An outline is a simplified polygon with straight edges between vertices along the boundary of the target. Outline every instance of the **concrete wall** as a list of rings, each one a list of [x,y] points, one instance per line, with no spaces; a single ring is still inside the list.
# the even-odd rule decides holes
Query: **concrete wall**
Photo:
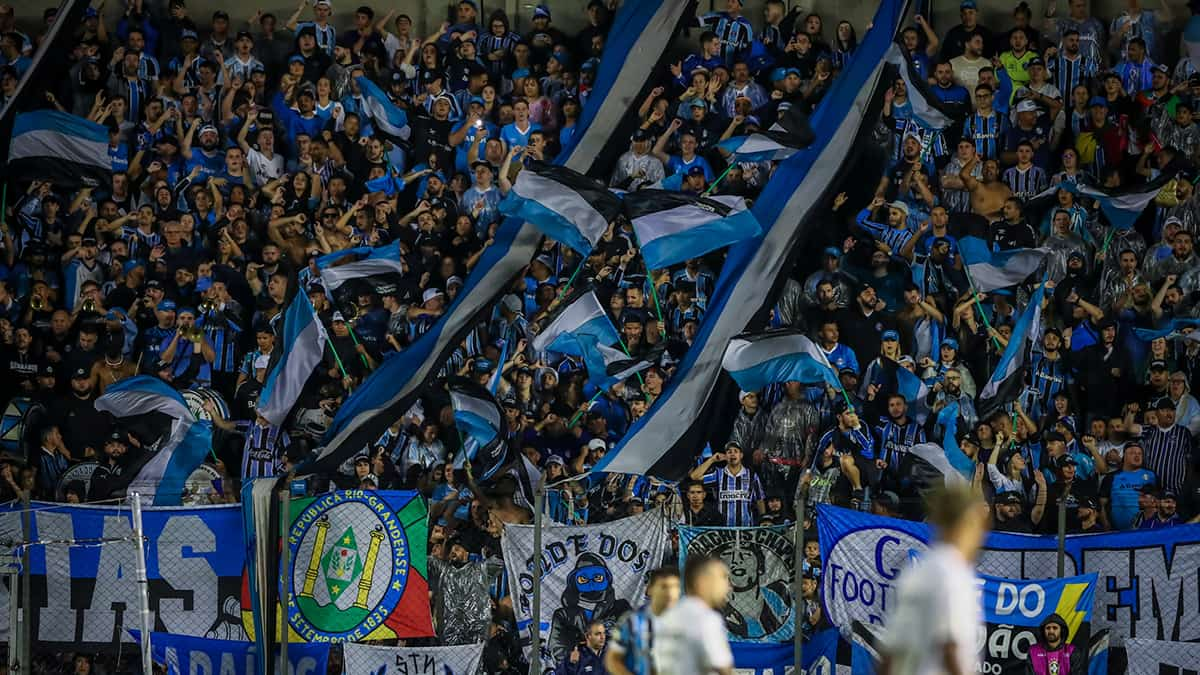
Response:
[[[446,17],[451,4],[444,0],[333,0],[335,22],[340,26],[348,25],[357,6],[368,3],[380,16],[392,8],[412,16],[418,33],[430,35]],[[189,13],[203,29],[215,9],[228,11],[238,27],[258,9],[276,14],[283,21],[295,11],[296,3],[277,0],[187,0]],[[861,36],[878,3],[860,0],[801,0],[800,6],[813,9],[823,16],[828,38],[837,20],[851,20]],[[569,33],[581,27],[586,20],[584,10],[587,0],[541,0],[551,8],[555,24]],[[514,20],[514,28],[520,33],[539,0],[483,0],[479,3],[484,17],[497,8],[504,9]],[[1011,12],[1017,3],[1006,0],[977,0],[983,14],[983,23],[991,28],[1006,29],[1011,25]],[[939,33],[958,23],[958,0],[929,0],[934,8],[933,25]],[[1127,5],[1127,0],[1092,0],[1093,13],[1107,21]],[[8,0],[16,7],[19,16],[38,18],[43,7],[53,4],[53,0]],[[1059,15],[1066,15],[1066,0],[1027,0],[1035,14],[1035,25],[1040,26],[1040,17],[1048,2],[1057,2]],[[107,0],[104,12],[113,27],[123,10],[125,0]],[[760,22],[763,0],[745,0],[745,13],[757,26]],[[1189,15],[1185,0],[1165,0],[1177,17],[1176,28]],[[701,9],[722,8],[725,0],[700,0]],[[1144,7],[1158,8],[1164,0],[1141,0]],[[165,8],[165,0],[145,0],[148,6]]]

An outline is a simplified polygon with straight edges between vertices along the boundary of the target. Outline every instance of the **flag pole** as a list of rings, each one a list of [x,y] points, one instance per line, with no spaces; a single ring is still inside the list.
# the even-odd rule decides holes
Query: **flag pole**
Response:
[[[135,492],[130,495],[131,501],[135,549],[135,572],[139,598],[139,605],[140,625],[142,634],[140,644],[142,665],[144,673],[153,673],[153,667],[151,644],[151,634],[153,625],[150,608],[145,551],[145,543],[142,512],[141,495]]]
[[[975,306],[988,331],[989,336],[998,352],[1002,352],[1000,344],[997,338],[991,334],[992,328],[990,322],[985,313],[979,300],[977,291],[973,281],[973,277],[969,271],[969,267],[964,264],[963,269],[967,278],[970,288],[971,295]]]
[[[651,293],[659,324],[659,329],[660,337],[665,338],[666,336],[665,323],[663,317],[657,292],[657,285],[652,273],[648,274],[650,278]]]
[[[736,156],[731,155],[729,164],[725,169],[703,193],[701,193],[701,196],[707,196],[716,188],[737,163],[736,160]]]
[[[575,414],[567,424],[567,428],[569,429],[573,426],[589,407],[591,403],[597,400],[604,392],[603,390],[598,390]]]
[[[528,675],[541,675],[543,669],[541,661],[541,637],[540,633],[541,619],[541,596],[543,571],[542,562],[542,533],[545,491],[545,478],[543,474],[539,479],[534,491],[534,505],[533,542],[535,566],[533,580],[530,633],[531,641],[531,655]]]
[[[557,300],[561,301],[564,296],[568,293],[574,282],[581,271],[586,264],[587,260],[587,256],[583,256],[576,268],[568,280],[567,283],[559,294]]]

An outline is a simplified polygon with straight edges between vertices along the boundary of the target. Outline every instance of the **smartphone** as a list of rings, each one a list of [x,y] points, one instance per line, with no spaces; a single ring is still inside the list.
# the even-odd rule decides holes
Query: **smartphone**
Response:
[[[475,128],[482,128],[483,124],[483,120],[476,120],[474,123]]]

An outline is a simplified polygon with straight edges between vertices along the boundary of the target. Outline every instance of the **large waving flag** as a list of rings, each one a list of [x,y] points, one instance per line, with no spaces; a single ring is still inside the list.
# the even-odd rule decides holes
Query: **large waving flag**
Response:
[[[523,218],[551,238],[566,244],[583,255],[588,255],[606,231],[609,225],[621,213],[622,205],[619,197],[598,181],[571,169],[539,162],[534,162],[519,173],[510,192],[500,204],[500,211],[506,215]]]
[[[474,474],[479,480],[486,481],[493,479],[509,462],[506,417],[495,399],[487,389],[473,382],[464,381],[451,386],[450,395],[456,425],[462,437],[465,457],[471,461]]]
[[[93,187],[110,184],[112,170],[108,150],[108,128],[81,117],[54,110],[38,110],[16,115],[12,133],[7,171],[10,176],[18,176],[25,180],[48,180],[60,186],[78,186]]]
[[[972,236],[967,236],[959,240],[959,248],[964,263],[977,291],[981,293],[1012,286],[1022,283],[1042,265],[1050,251],[1041,248],[1027,249],[1016,249],[993,253],[985,240]]]
[[[283,424],[301,393],[306,382],[321,361],[327,339],[326,331],[316,314],[306,292],[297,292],[284,315],[280,357],[268,374],[261,391],[256,408],[257,412],[272,424],[278,426]]]
[[[393,244],[380,247],[359,247],[335,252],[318,257],[315,262],[326,290],[334,298],[336,306],[345,308],[356,304],[356,297],[360,291],[371,291],[381,295],[393,292],[401,286],[405,274],[398,245]]]
[[[608,390],[613,386],[655,365],[661,357],[664,347],[661,343],[641,358],[634,357],[622,351],[600,343],[594,335],[579,335],[576,340],[582,349],[582,354],[588,377],[588,382],[600,390]]]
[[[826,355],[816,343],[798,331],[783,330],[766,332],[761,334],[740,336],[729,343],[721,364],[743,391],[758,391],[773,383],[792,381],[807,383],[825,382],[837,389],[842,386]]]
[[[108,387],[105,393],[94,402],[96,410],[109,413],[118,418],[130,417],[150,413],[160,413],[171,419],[169,432],[158,442],[157,450],[148,455],[147,459],[129,482],[127,492],[139,492],[143,497],[151,498],[156,506],[180,505],[185,482],[191,473],[202,464],[212,447],[212,430],[210,422],[196,419],[179,393],[161,380],[150,376],[138,376],[119,381]]]
[[[814,135],[806,114],[797,106],[790,106],[781,116],[779,121],[767,130],[762,130],[743,136],[733,137],[717,145],[733,155],[737,161],[766,161],[786,159],[814,141]]]
[[[882,0],[858,50],[815,110],[811,120],[816,142],[780,163],[752,208],[764,234],[733,245],[728,251],[697,336],[660,397],[593,470],[679,478],[692,466],[695,453],[715,431],[721,417],[714,408],[733,401],[733,387],[717,396],[712,395],[720,379],[722,357],[729,342],[747,329],[748,324],[776,302],[775,296],[802,240],[824,224],[829,199],[857,152],[871,145],[864,142],[878,113],[885,70],[884,56],[908,7],[908,0]]]
[[[1175,336],[1183,335],[1183,328],[1195,328],[1200,327],[1200,319],[1182,318],[1175,318],[1170,320],[1162,327],[1154,329],[1134,328],[1133,333],[1138,339],[1145,342],[1149,342],[1159,338],[1171,338]]]
[[[967,484],[967,478],[951,463],[945,450],[939,445],[932,443],[920,443],[910,448],[909,453],[913,458],[918,459],[939,476],[947,485],[960,484]],[[917,471],[913,473],[924,474],[928,471]]]
[[[454,302],[430,329],[401,352],[392,354],[342,403],[314,459],[300,468],[306,472],[331,472],[379,436],[410,407],[473,328],[491,312],[497,299],[537,253],[544,236],[535,226],[516,218],[506,218],[499,226],[492,244],[486,248]],[[691,17],[685,15],[688,4],[669,0],[642,0],[622,4],[616,15],[592,90],[575,133],[554,162],[585,174],[615,158],[628,147],[623,141],[638,123],[631,112],[634,101],[643,99],[651,87],[650,75],[663,67],[671,36]]]
[[[942,447],[947,460],[964,478],[970,480],[974,474],[975,462],[962,451],[958,443],[957,432],[959,412],[959,404],[955,401],[947,405],[937,413],[936,421],[938,425],[942,427]]]
[[[384,91],[368,78],[360,74],[354,78],[355,83],[359,86],[363,101],[364,112],[371,120],[375,130],[395,143],[406,141],[411,137],[411,131],[405,111],[393,104]]]
[[[1110,189],[1072,182],[1063,182],[1033,197],[1031,201],[1048,202],[1048,209],[1053,210],[1053,198],[1058,189],[1064,189],[1079,197],[1085,197],[1095,201],[1111,226],[1119,230],[1129,230],[1152,203],[1162,189],[1170,184],[1177,174],[1173,171],[1162,173],[1153,180],[1143,183],[1114,189]]]
[[[536,352],[552,351],[564,354],[583,356],[583,351],[578,341],[579,336],[594,336],[598,344],[610,345],[620,341],[620,336],[592,289],[580,292],[561,309],[554,317],[534,338],[531,345]]]
[[[666,190],[647,189],[625,194],[624,200],[625,209],[635,233],[647,269],[663,269],[743,240],[759,236],[761,232],[760,225],[741,197],[729,196],[699,197]]]
[[[893,43],[886,54],[886,62],[894,67],[906,85],[908,100],[911,107],[909,126],[905,133],[916,133],[922,141],[923,156],[928,156],[931,150],[933,135],[941,135],[951,149],[957,139],[944,137],[961,130],[961,122],[969,111],[965,106],[944,102],[934,95],[928,81],[916,71],[911,60],[906,57],[900,45]]]
[[[1024,311],[1013,328],[1012,337],[1005,349],[995,370],[979,395],[978,411],[980,419],[985,419],[1009,402],[1016,399],[1024,384],[1025,369],[1029,359],[1029,349],[1032,342],[1040,332],[1042,302],[1046,285],[1042,283],[1037,288]]]

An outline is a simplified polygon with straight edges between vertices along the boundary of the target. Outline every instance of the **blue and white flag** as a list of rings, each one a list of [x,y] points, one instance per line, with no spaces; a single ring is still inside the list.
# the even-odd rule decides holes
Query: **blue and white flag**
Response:
[[[400,291],[404,288],[404,266],[398,244],[391,244],[375,248],[359,247],[335,252],[318,257],[315,262],[320,272],[320,278],[335,306],[344,311],[357,311],[357,296],[364,291],[383,295]]]
[[[500,204],[500,211],[506,215],[523,218],[551,238],[567,245],[584,255],[588,255],[622,210],[620,198],[600,182],[569,168],[534,161],[519,173],[509,193]]]
[[[473,466],[474,473],[480,480],[487,481],[497,476],[502,468],[509,464],[507,436],[507,425],[504,413],[488,390],[476,383],[463,381],[451,387],[450,394],[455,423],[462,437],[464,454],[458,460],[469,459]]]
[[[620,336],[592,289],[581,292],[562,309],[534,338],[531,346],[537,352],[551,351],[563,354],[583,356],[583,351],[578,342],[578,336],[594,336],[599,344],[610,345],[620,341]]]
[[[1170,171],[1161,174],[1153,180],[1144,183],[1113,189],[1107,189],[1077,182],[1066,181],[1050,188],[1035,196],[1031,200],[1051,201],[1059,188],[1072,193],[1077,197],[1085,197],[1095,201],[1111,226],[1119,230],[1129,230],[1152,203],[1163,188],[1168,186],[1175,178],[1175,171]],[[1053,211],[1053,201],[1048,210]]]
[[[375,129],[382,135],[394,142],[406,141],[412,136],[405,111],[393,104],[384,91],[368,78],[362,75],[358,75],[353,79],[358,85],[363,99],[363,110],[372,122]]]
[[[1019,284],[1023,282],[1043,264],[1050,251],[1041,248],[1027,249],[1014,249],[994,253],[983,239],[971,235],[959,239],[959,249],[968,273],[975,286],[975,290],[982,293]]]
[[[150,642],[152,659],[155,664],[166,667],[167,675],[194,675],[217,672],[223,675],[255,675],[259,661],[259,648],[255,642],[183,636],[172,633],[152,632]],[[284,670],[279,662],[281,656],[279,647],[275,648],[276,667],[271,671],[313,675],[324,674],[327,669],[328,656],[331,644],[327,642],[292,642],[288,647],[289,668]],[[132,637],[140,642],[140,631],[128,630]]]
[[[905,84],[909,103],[912,110],[911,119],[921,128],[927,130],[941,131],[955,126],[955,114],[959,111],[952,111],[933,94],[926,79],[917,73],[899,44],[893,43],[886,55],[886,62],[895,67]]]
[[[577,343],[581,346],[582,356],[588,375],[588,382],[598,389],[605,391],[642,371],[654,366],[662,355],[663,347],[658,345],[641,358],[633,357],[622,351],[600,343],[594,335],[577,335]]]
[[[815,138],[807,116],[799,106],[791,106],[781,112],[780,120],[766,130],[760,130],[746,136],[733,137],[718,144],[718,146],[733,155],[736,161],[776,161],[785,159],[811,144]]]
[[[816,343],[798,331],[782,330],[753,335],[743,335],[729,342],[721,364],[743,391],[759,391],[771,384],[791,381],[807,383],[824,382],[840,390],[842,386],[826,355]]]
[[[1168,321],[1163,327],[1155,329],[1134,328],[1133,333],[1140,341],[1149,342],[1159,338],[1171,338],[1184,335],[1183,329],[1200,327],[1200,319],[1179,318],[1175,318]]]
[[[137,376],[118,381],[107,388],[105,394],[93,402],[96,410],[109,413],[118,418],[130,417],[155,412],[162,413],[171,419],[170,431],[157,443],[157,448],[131,480],[126,490],[130,493],[138,492],[144,498],[151,499],[154,506],[169,506],[180,505],[185,482],[191,473],[202,464],[212,447],[212,424],[205,420],[197,420],[180,394],[160,379],[150,376]]]
[[[1002,406],[1015,399],[1024,385],[1025,368],[1029,358],[1029,347],[1041,334],[1041,313],[1045,287],[1043,282],[1037,288],[1013,329],[1012,336],[1001,357],[994,372],[979,394],[978,410],[980,419],[985,419]]]
[[[742,240],[759,236],[762,230],[752,212],[747,209],[743,198],[734,196],[697,197],[671,191],[647,189],[625,194],[624,199],[626,214],[631,222],[647,269],[662,269],[703,255]]]
[[[392,355],[351,393],[338,411],[314,459],[301,468],[306,471],[332,471],[376,439],[408,409],[443,368],[448,357],[461,345],[463,339],[491,310],[512,281],[538,253],[544,236],[536,227],[518,218],[503,219],[491,244],[485,250],[453,302],[431,328],[401,352]],[[661,60],[671,41],[663,39],[693,17],[686,15],[687,4],[665,0],[641,0],[622,4],[616,13],[592,91],[585,105],[576,131],[554,161],[584,174],[619,155],[626,132],[630,102],[640,96],[648,76],[662,68]]]
[[[256,411],[273,425],[280,426],[284,423],[310,376],[315,371],[323,356],[325,344],[328,339],[325,329],[316,314],[306,292],[297,292],[290,304],[284,318],[280,357],[267,376],[258,399]]]
[[[109,157],[108,128],[81,117],[54,110],[37,110],[16,115],[12,132],[7,174],[25,180],[46,180],[60,186],[75,186],[96,187],[111,183],[111,161]]]
[[[382,176],[369,180],[365,184],[365,188],[368,193],[379,192],[383,192],[386,196],[391,197],[404,190],[405,184],[395,167],[392,167]]]
[[[745,331],[750,323],[778,301],[771,293],[789,269],[788,258],[825,223],[829,197],[853,156],[853,149],[863,147],[874,120],[868,114],[881,86],[890,86],[883,58],[909,5],[908,0],[881,0],[869,30],[854,55],[812,114],[815,143],[780,163],[752,208],[764,233],[729,247],[715,286],[710,294],[699,331],[663,392],[593,470],[681,478],[692,464],[697,450],[714,431],[720,416],[711,414],[712,407],[726,403],[712,394],[720,380],[722,357],[729,342]]]

